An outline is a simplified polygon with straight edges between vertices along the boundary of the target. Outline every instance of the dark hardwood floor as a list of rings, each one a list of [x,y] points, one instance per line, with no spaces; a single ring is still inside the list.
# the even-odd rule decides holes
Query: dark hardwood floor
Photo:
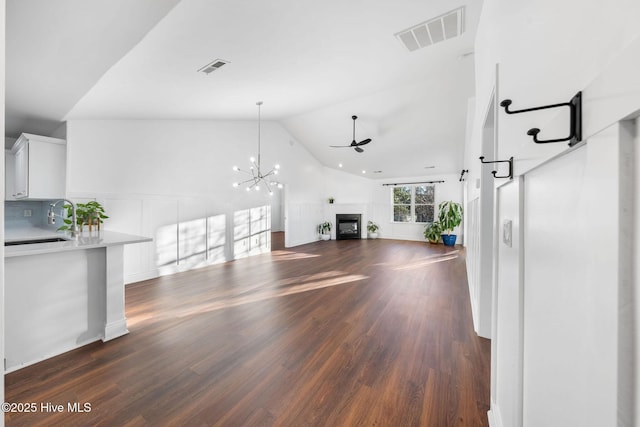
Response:
[[[320,242],[134,284],[127,287],[126,300],[130,334],[107,343],[95,343],[5,376],[7,402],[38,403],[37,413],[5,414],[7,426],[64,425],[144,426],[172,425],[230,426],[486,426],[489,403],[490,341],[479,338],[473,332],[463,252],[425,243],[377,239]],[[67,402],[91,403],[90,412],[68,413]],[[63,413],[42,413],[41,403],[64,404]]]

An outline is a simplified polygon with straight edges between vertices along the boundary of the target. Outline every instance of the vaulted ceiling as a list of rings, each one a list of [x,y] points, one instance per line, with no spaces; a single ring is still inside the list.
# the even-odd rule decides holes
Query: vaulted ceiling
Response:
[[[257,120],[256,101],[263,101],[262,119],[278,121],[324,165],[359,174],[365,169],[370,178],[414,176],[457,172],[461,167],[468,98],[474,95],[473,43],[481,6],[481,1],[415,0],[326,0],[322,1],[300,0],[7,0],[6,71],[6,136],[16,137],[21,131],[48,135],[67,119],[162,119]],[[458,36],[410,52],[395,34],[442,15],[460,6],[464,6],[464,32]],[[349,144],[352,140],[352,115],[357,115],[356,139],[372,138],[363,153],[328,146]],[[197,71],[217,58],[229,62],[209,75]]]

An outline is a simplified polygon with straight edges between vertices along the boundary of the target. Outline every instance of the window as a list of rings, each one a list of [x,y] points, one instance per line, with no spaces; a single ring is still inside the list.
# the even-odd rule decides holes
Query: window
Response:
[[[415,193],[414,211],[415,213],[415,222],[428,223],[434,221],[434,211],[435,187],[432,185],[420,185],[414,187]]]
[[[393,222],[422,223],[429,223],[434,221],[435,211],[435,185],[420,184],[422,185],[412,185],[396,186],[392,187]]]

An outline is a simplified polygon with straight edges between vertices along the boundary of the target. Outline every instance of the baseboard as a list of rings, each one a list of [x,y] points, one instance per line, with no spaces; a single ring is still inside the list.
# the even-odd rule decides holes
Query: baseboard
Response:
[[[478,336],[479,334],[479,317],[478,313],[477,302],[471,297],[472,293],[472,289],[469,285],[468,288],[470,299],[470,303],[472,315],[473,326],[475,331]]]
[[[159,277],[158,270],[151,270],[153,271],[148,271],[131,274],[124,276],[124,282],[126,286],[133,283],[147,280]]]
[[[487,413],[489,424],[490,427],[503,427],[503,424],[498,405],[493,402],[492,401],[491,408]]]
[[[104,336],[102,339],[103,342],[109,341],[116,338],[120,337],[129,333],[126,322],[126,318],[113,322],[106,324],[104,330]]]
[[[82,341],[75,346],[66,347],[61,350],[50,353],[42,356],[42,357],[16,365],[5,368],[4,372],[7,374],[35,364],[71,351],[100,340],[100,337],[95,337]]]

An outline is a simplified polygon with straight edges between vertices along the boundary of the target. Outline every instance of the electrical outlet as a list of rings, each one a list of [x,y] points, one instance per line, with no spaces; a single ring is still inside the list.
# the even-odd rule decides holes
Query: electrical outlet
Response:
[[[23,216],[26,217],[31,217],[32,215],[32,210],[30,209],[25,209],[23,212]]]

